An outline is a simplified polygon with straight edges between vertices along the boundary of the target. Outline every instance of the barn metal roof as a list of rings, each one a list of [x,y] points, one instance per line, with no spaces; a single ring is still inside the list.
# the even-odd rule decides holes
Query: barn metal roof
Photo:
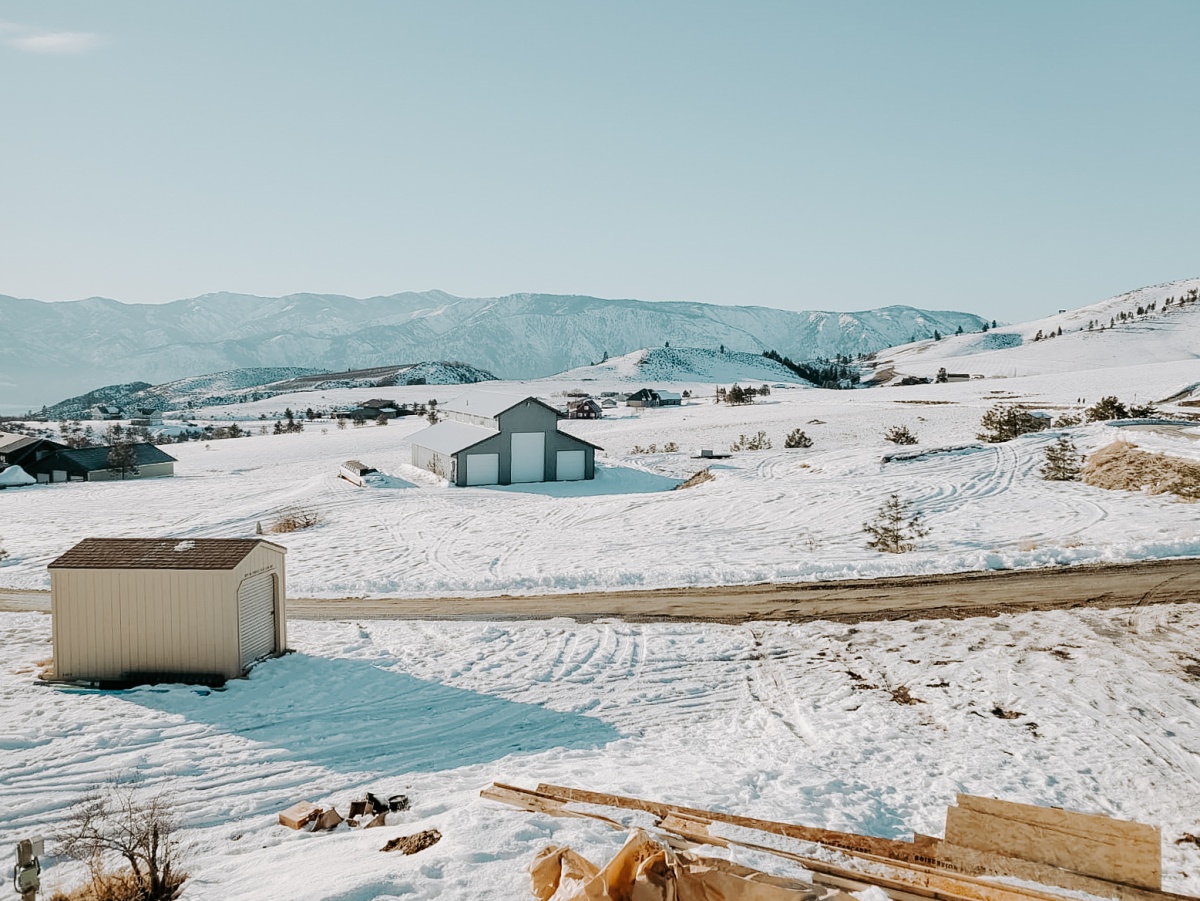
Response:
[[[117,569],[227,570],[235,568],[258,544],[266,544],[285,552],[286,548],[263,539],[163,538],[86,538],[50,563],[48,568]]]
[[[411,435],[410,441],[415,445],[444,454],[454,454],[473,446],[500,434],[498,430],[481,427],[457,421],[444,421]]]

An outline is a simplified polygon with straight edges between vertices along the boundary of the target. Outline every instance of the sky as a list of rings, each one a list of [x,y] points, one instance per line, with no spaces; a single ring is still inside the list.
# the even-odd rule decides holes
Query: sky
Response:
[[[54,301],[98,295],[151,304],[222,290],[272,296],[303,291],[368,296],[438,288],[464,297],[536,292],[854,311],[897,303],[1018,321],[1097,301],[1129,289],[1200,274],[1200,69],[1195,52],[1200,2],[921,2],[503,2],[125,2],[125,0],[0,3],[0,294]]]

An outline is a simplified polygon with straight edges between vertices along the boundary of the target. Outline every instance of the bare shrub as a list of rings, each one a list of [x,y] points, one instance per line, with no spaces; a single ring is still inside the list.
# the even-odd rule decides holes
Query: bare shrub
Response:
[[[273,533],[290,533],[309,528],[320,523],[321,517],[319,512],[310,508],[293,507],[283,510],[272,522],[269,530]]]
[[[170,797],[164,793],[151,794],[141,791],[134,785],[111,782],[98,787],[73,807],[60,836],[60,845],[65,854],[85,863],[89,871],[89,884],[64,898],[92,901],[170,901],[177,896],[188,875],[179,868],[182,856],[177,822]]]
[[[764,431],[759,430],[756,435],[749,437],[743,434],[731,446],[731,452],[744,451],[755,451],[771,449],[773,444]]]

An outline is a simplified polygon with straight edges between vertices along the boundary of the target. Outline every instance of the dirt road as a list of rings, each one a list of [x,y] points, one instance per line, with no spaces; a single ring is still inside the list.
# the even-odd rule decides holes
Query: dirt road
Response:
[[[1105,608],[1167,603],[1200,602],[1200,558],[1121,564],[1100,564],[1046,569],[955,574],[812,583],[545,595],[526,597],[399,599],[288,599],[288,618],[301,620],[420,619],[516,620],[567,617],[582,621],[611,618],[633,621],[705,621],[735,623],[756,620],[805,621],[824,618],[851,621],[895,619],[950,618],[1084,606]],[[49,592],[0,590],[0,612],[24,610],[49,611]]]

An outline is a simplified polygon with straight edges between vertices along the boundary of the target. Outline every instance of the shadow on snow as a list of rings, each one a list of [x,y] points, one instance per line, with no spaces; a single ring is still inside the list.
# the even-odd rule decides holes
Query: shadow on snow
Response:
[[[617,495],[671,491],[683,481],[629,467],[619,466],[606,466],[596,463],[594,480],[537,482],[486,486],[486,490],[537,494],[554,497],[568,497]]]
[[[259,664],[247,680],[233,680],[224,691],[204,692],[191,687],[143,687],[122,693],[123,699],[151,709],[183,716],[193,722],[207,723],[228,734],[282,750],[289,759],[310,762],[338,772],[380,771],[393,774],[442,770],[494,761],[511,754],[533,753],[554,749],[588,749],[602,746],[620,736],[614,727],[596,718],[498,698],[387,670],[366,661],[293,654]]]

